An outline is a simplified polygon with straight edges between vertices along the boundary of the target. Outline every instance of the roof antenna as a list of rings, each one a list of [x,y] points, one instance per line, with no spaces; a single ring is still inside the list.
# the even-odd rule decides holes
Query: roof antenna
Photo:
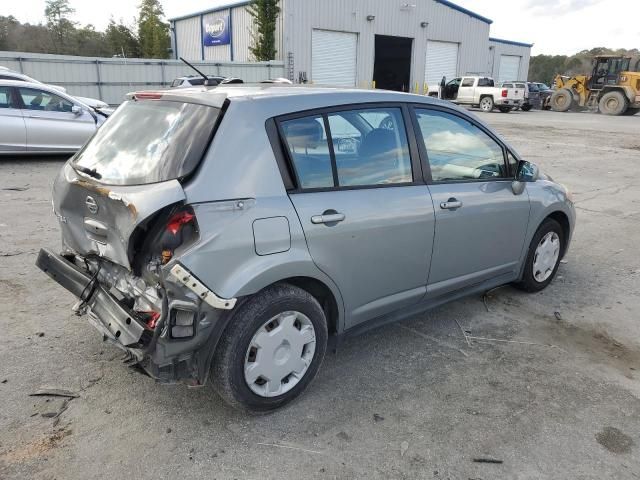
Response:
[[[204,78],[204,86],[209,86],[209,78],[203,73],[199,70],[193,65],[187,61],[182,57],[179,57],[179,59],[191,68],[201,76]]]

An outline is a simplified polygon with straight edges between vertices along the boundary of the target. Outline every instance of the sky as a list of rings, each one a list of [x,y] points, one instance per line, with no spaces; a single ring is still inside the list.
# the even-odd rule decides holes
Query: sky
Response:
[[[603,46],[614,48],[640,48],[640,30],[638,0],[452,0],[457,4],[493,20],[490,36],[534,44],[532,54],[572,54],[585,49]],[[74,19],[81,24],[92,24],[99,30],[104,29],[112,16],[117,20],[121,19],[131,24],[136,14],[137,0],[69,0],[75,11]],[[0,15],[12,15],[24,22],[36,23],[44,21],[45,0],[1,0]],[[161,0],[166,16],[170,18],[235,2],[227,0]]]

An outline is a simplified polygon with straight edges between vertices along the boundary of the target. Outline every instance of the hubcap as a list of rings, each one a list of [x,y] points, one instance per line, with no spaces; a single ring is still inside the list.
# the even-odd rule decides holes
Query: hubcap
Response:
[[[619,106],[618,101],[616,98],[611,98],[607,100],[606,107],[610,110],[616,110],[618,107]]]
[[[560,248],[560,238],[556,232],[549,232],[542,238],[535,251],[533,262],[533,275],[535,280],[540,283],[546,281],[552,274],[555,268],[559,258]]]
[[[489,110],[491,107],[490,101],[486,99],[483,99],[481,103],[481,109],[484,110]]]
[[[316,344],[315,335],[315,330],[311,321],[306,315],[295,311],[287,311],[273,317],[262,325],[253,336],[245,356],[244,370],[245,380],[250,389],[256,394],[263,397],[274,397],[285,393],[295,387],[300,380],[304,377],[313,359]]]

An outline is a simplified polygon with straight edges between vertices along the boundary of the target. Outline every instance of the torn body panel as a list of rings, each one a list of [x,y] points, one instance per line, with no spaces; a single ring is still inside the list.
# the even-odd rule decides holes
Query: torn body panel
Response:
[[[84,256],[96,255],[107,258],[131,270],[130,239],[135,229],[157,212],[170,205],[184,201],[185,195],[180,183],[175,180],[140,186],[112,186],[97,184],[78,174],[68,162],[61,171],[53,186],[54,212],[58,218],[62,232],[64,248]]]

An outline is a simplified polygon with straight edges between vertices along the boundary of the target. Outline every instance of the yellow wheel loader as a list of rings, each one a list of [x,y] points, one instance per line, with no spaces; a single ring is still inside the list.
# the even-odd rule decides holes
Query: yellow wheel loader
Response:
[[[592,75],[578,75],[572,77],[557,75],[554,81],[556,90],[548,100],[550,106],[554,111],[565,112],[571,109],[585,108],[608,115],[634,115],[640,111],[640,59],[620,56],[599,56],[594,58]]]

